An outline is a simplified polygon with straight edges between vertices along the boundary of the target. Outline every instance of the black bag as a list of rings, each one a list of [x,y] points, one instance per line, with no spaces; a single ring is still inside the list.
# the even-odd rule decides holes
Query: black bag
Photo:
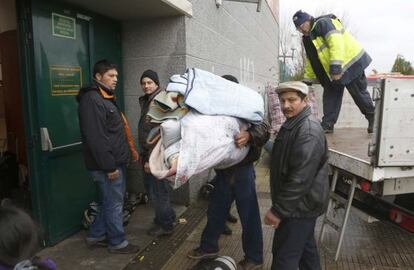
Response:
[[[0,155],[0,200],[6,197],[9,197],[12,189],[18,186],[18,165],[16,157],[13,153],[5,152]]]

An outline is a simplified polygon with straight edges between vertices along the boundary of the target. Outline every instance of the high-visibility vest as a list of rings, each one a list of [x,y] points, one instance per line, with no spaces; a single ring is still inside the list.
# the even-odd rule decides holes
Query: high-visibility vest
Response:
[[[346,71],[350,66],[361,58],[365,52],[363,48],[355,38],[343,28],[342,23],[337,19],[328,18],[324,17],[316,20],[313,25],[311,31],[311,38],[317,52],[320,61],[327,75],[330,77],[330,65],[341,65],[342,69],[342,72]],[[316,32],[315,28],[322,20],[330,20],[335,29],[322,34]],[[317,79],[308,58],[307,57],[305,64],[305,70],[304,79]]]

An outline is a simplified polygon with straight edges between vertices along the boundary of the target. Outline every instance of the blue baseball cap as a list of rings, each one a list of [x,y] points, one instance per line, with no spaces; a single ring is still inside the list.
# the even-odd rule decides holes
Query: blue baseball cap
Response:
[[[313,17],[307,13],[302,11],[303,10],[298,10],[293,16],[293,18],[292,18],[296,28],[298,28],[306,21],[311,19]]]

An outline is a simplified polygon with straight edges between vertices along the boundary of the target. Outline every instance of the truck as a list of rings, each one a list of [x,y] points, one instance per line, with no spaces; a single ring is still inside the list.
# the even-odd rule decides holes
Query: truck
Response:
[[[335,253],[335,260],[338,259],[348,223],[350,211],[355,211],[368,221],[379,220],[391,223],[410,232],[414,232],[414,76],[389,75],[387,76],[374,76],[368,77],[368,88],[375,105],[374,133],[370,134],[366,131],[367,124],[362,115],[354,105],[349,96],[345,96],[340,118],[332,134],[327,134],[329,153],[328,160],[332,173],[330,198],[327,211],[323,219],[319,237],[319,241],[322,245],[326,227],[327,225],[338,231],[339,235]],[[335,221],[331,216],[342,208],[343,215],[342,222]],[[317,100],[321,101],[321,94]],[[320,93],[323,91],[314,91]]]

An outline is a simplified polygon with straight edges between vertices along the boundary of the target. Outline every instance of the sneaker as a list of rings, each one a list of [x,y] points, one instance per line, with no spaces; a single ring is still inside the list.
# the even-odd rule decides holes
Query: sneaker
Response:
[[[118,254],[135,254],[139,252],[140,251],[140,247],[136,245],[130,244],[128,244],[128,245],[122,248],[117,249],[109,248],[108,247],[108,251],[111,253]]]
[[[232,231],[228,226],[226,223],[223,231],[222,234],[227,235],[232,235]]]
[[[260,269],[262,268],[262,264],[257,264],[247,259],[244,259],[238,263],[238,265],[237,269],[242,270],[253,270]]]
[[[230,213],[229,214],[227,218],[227,221],[231,223],[237,223],[238,219],[233,215]]]
[[[106,239],[98,241],[94,241],[86,239],[86,242],[87,246],[92,247],[107,247],[108,245],[108,240]]]
[[[199,260],[203,259],[214,258],[218,255],[218,252],[206,252],[201,249],[201,247],[197,247],[199,248],[194,249],[187,253],[187,257],[191,259],[195,259]]]
[[[174,229],[167,230],[156,224],[148,230],[147,231],[147,235],[152,236],[165,236],[173,234]]]

